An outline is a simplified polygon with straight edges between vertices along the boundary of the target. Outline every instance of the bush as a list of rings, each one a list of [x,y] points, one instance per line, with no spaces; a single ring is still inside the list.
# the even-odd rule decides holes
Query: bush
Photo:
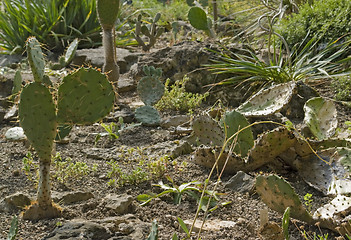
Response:
[[[278,31],[285,39],[291,47],[303,41],[307,34],[310,38],[308,40],[315,36],[321,39],[321,43],[326,43],[337,40],[339,38],[350,33],[351,27],[351,0],[321,0],[319,1],[315,1],[311,6],[307,3],[301,6],[299,14],[293,14],[282,20],[278,27]]]
[[[336,100],[343,101],[351,101],[351,75],[347,76],[345,76],[334,79],[332,83],[332,88],[333,88],[335,92],[335,96]]]
[[[81,40],[81,44],[86,44],[95,45],[97,40],[101,43],[99,32],[100,28],[96,13],[96,4],[95,0],[38,0],[34,1],[28,0],[3,0],[1,4],[3,9],[0,13],[0,46],[9,53],[22,53],[24,48],[26,39],[30,36],[35,36],[40,42],[44,43],[49,50],[61,51],[67,43],[73,41],[73,39],[78,38]]]

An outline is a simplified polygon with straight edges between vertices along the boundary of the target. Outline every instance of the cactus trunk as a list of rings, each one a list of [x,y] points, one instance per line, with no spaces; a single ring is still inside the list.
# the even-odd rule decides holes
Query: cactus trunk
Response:
[[[50,158],[45,160],[41,159],[40,163],[39,164],[39,179],[37,197],[38,204],[41,208],[45,209],[46,208],[52,204],[51,194],[50,177]]]
[[[108,77],[111,82],[117,82],[119,78],[119,68],[117,64],[116,57],[116,51],[114,41],[114,33],[113,29],[104,29],[103,32],[103,42],[105,54],[105,62],[103,67],[103,71],[107,73]]]

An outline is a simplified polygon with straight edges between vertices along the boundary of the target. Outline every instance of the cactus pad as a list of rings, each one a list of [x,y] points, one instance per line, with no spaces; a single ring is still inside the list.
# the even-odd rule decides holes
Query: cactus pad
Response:
[[[199,7],[191,7],[188,13],[188,18],[191,25],[195,28],[199,30],[209,30],[209,26],[208,25],[206,12],[201,8]]]
[[[275,113],[281,110],[284,106],[288,104],[293,94],[296,84],[295,82],[291,81],[291,82],[275,85],[267,89],[263,89],[258,92],[251,97],[245,102],[236,109],[240,113],[247,117],[257,117],[270,115]]]
[[[41,49],[40,44],[35,37],[31,37],[27,39],[26,46],[26,50],[28,59],[34,78],[35,82],[42,82],[44,74],[45,64],[44,56]]]
[[[307,101],[304,106],[305,116],[304,121],[309,128],[313,135],[318,139],[325,139],[330,137],[334,134],[338,124],[337,119],[337,113],[336,108],[334,104],[331,100],[327,100],[320,97],[316,97]]]
[[[230,111],[232,112],[227,112],[224,117],[224,122],[227,129],[226,130],[227,139],[231,137],[233,135],[239,130],[249,125],[249,123],[245,117],[240,113],[235,111]],[[253,147],[254,143],[253,134],[251,128],[248,128],[244,130],[239,134],[233,138],[233,141],[237,140],[234,150],[234,152],[240,156],[244,157],[247,156],[249,150]]]
[[[218,122],[213,119],[208,115],[206,114],[207,115],[200,116],[194,119],[192,124],[193,132],[194,135],[197,139],[197,141],[199,145],[203,144],[209,146],[222,146],[224,143],[224,133]]]
[[[75,55],[76,51],[78,47],[78,39],[76,39],[78,38],[74,39],[72,43],[71,43],[67,49],[67,50],[64,57],[64,65],[67,66],[73,59]]]
[[[139,82],[137,88],[138,94],[142,101],[147,105],[151,106],[155,104],[161,99],[163,95],[165,90],[165,86],[161,82],[159,79],[151,76],[144,76]]]
[[[56,122],[56,111],[52,96],[48,89],[40,83],[34,82],[25,86],[22,91],[20,96],[19,111],[19,115],[20,123],[28,139],[38,154],[40,159],[44,161],[50,161],[53,144],[56,134],[57,123]]]
[[[143,106],[141,107],[136,109],[135,114],[135,119],[145,125],[150,126],[157,126],[160,124],[161,120],[160,116],[158,112],[154,107],[150,106]]]
[[[113,107],[115,96],[113,88],[105,75],[95,69],[89,68],[81,68],[76,71],[64,77],[58,91],[58,122],[61,124],[90,124],[99,120],[109,113]]]
[[[118,0],[97,0],[97,11],[100,23],[103,29],[112,29],[117,19],[120,6],[120,1]]]
[[[304,221],[312,224],[313,220],[311,216],[304,207],[295,191],[288,182],[287,182],[282,178],[274,175],[265,176],[261,175],[256,178],[256,190],[261,197],[262,201],[272,209],[279,212],[283,214],[286,208],[290,206],[290,216],[296,219]]]
[[[297,141],[293,133],[284,127],[280,127],[268,132],[262,134],[255,140],[255,144],[251,151],[250,151],[249,155],[253,160],[257,162],[266,161],[270,161],[284,152],[294,145]]]

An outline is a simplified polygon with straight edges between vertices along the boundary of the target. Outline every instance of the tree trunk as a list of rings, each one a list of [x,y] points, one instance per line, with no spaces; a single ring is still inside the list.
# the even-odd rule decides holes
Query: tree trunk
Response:
[[[107,73],[109,81],[113,82],[117,82],[119,78],[119,68],[117,64],[116,57],[116,50],[115,43],[114,30],[109,28],[107,29],[103,29],[103,44],[105,55],[105,62],[103,68],[103,72]]]

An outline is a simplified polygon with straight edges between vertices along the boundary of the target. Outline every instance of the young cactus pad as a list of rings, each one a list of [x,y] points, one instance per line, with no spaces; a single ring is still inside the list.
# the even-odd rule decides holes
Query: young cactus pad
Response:
[[[295,82],[291,81],[291,82],[275,85],[267,89],[263,89],[251,97],[245,102],[235,110],[241,113],[247,117],[260,117],[270,115],[275,113],[279,111],[287,104],[288,104],[293,94],[296,84]]]
[[[147,126],[156,126],[160,124],[161,120],[160,116],[158,112],[154,107],[150,106],[143,106],[141,107],[136,109],[135,114],[135,116],[136,120]]]
[[[283,214],[286,208],[288,207],[292,208],[290,213],[291,217],[304,221],[308,223],[313,223],[312,217],[307,211],[302,204],[298,196],[288,182],[287,182],[282,178],[275,175],[266,176],[261,175],[256,178],[256,190],[261,197],[262,201],[272,209],[279,212]]]
[[[138,95],[145,104],[146,105],[151,106],[155,104],[161,99],[163,95],[165,90],[165,86],[164,85],[159,79],[161,75],[162,71],[161,69],[156,69],[153,67],[149,67],[145,66],[144,71],[147,76],[143,77],[139,82],[137,88]]]
[[[305,116],[304,121],[309,128],[313,135],[318,139],[325,139],[330,137],[334,134],[338,124],[337,119],[337,113],[336,108],[334,104],[331,100],[327,100],[320,97],[316,97],[308,100],[304,106]]]
[[[43,161],[51,161],[51,155],[53,144],[56,134],[57,123],[56,122],[56,111],[52,96],[48,89],[42,84],[37,82],[33,82],[25,86],[22,91],[20,96],[19,111],[19,117],[20,123],[27,137],[39,156]]]
[[[118,14],[120,6],[120,1],[118,0],[97,0],[97,11],[100,23],[103,29],[112,29],[116,22],[118,17]]]
[[[90,124],[99,120],[108,114],[113,107],[115,96],[113,88],[106,76],[97,70],[90,68],[80,68],[80,69],[64,77],[58,91],[58,111],[57,116],[59,124]]]
[[[209,30],[208,22],[206,13],[202,8],[198,7],[191,7],[188,13],[188,19],[191,25],[195,28],[199,30]]]
[[[31,37],[27,39],[26,45],[26,49],[28,60],[29,63],[31,68],[34,79],[37,82],[43,82],[45,63],[44,56],[41,49],[40,44],[35,37]]]
[[[248,126],[250,124],[249,123],[245,117],[240,113],[235,111],[230,111],[232,112],[227,112],[224,117],[224,122],[227,129],[226,130],[226,135],[227,139],[229,138],[241,129]],[[247,156],[249,150],[253,147],[254,143],[253,134],[251,128],[244,129],[241,133],[234,137],[233,138],[233,139],[229,144],[233,141],[236,141],[236,144],[234,150],[235,153],[243,157]]]

